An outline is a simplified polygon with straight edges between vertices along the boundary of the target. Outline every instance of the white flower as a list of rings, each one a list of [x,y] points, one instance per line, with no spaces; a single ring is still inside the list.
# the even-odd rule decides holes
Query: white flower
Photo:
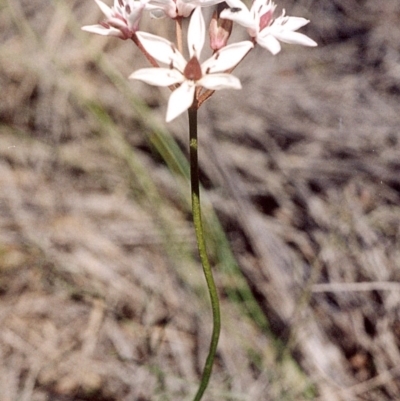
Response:
[[[145,0],[114,0],[114,6],[112,7],[107,6],[106,4],[99,0],[95,0],[101,10],[106,17],[105,21],[95,25],[86,26],[82,27],[82,30],[102,35],[111,36],[115,36],[124,39],[131,39],[137,30],[139,25],[140,20],[147,1]]]
[[[241,89],[240,81],[235,77],[225,72],[238,64],[253,46],[253,42],[245,41],[227,46],[216,52],[207,60],[200,65],[199,59],[205,40],[205,25],[200,6],[194,11],[189,24],[188,33],[188,44],[190,59],[188,63],[173,43],[161,37],[144,32],[137,32],[137,37],[149,54],[160,62],[166,64],[170,68],[147,68],[141,69],[131,74],[129,78],[141,80],[151,85],[162,86],[180,85],[171,94],[168,105],[166,121],[169,122],[191,107],[194,100],[196,87],[202,87],[212,90],[216,90],[228,88]]]
[[[270,0],[254,0],[250,10],[246,6],[241,0],[226,0],[230,7],[221,12],[221,18],[230,19],[247,28],[248,32],[260,46],[264,47],[274,55],[280,52],[281,48],[279,41],[292,44],[297,44],[305,46],[317,46],[317,43],[305,35],[294,31],[309,23],[308,19],[297,17],[291,17],[285,16],[285,9],[280,17],[273,19],[273,14],[276,7],[275,3]]]
[[[161,18],[167,16],[171,18],[182,17],[188,17],[196,7],[205,7],[213,5],[220,3],[225,0],[150,0],[146,8],[146,9],[151,11],[152,16],[156,18]]]

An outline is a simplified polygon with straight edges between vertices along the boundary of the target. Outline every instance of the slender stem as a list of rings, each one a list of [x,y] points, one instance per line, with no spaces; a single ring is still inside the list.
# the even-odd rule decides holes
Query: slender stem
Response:
[[[211,374],[218,343],[220,332],[221,323],[220,318],[220,311],[218,295],[207,254],[201,215],[200,195],[199,186],[198,153],[197,126],[197,105],[195,100],[194,104],[189,110],[190,149],[191,194],[192,200],[192,207],[193,219],[200,258],[207,284],[211,301],[213,320],[213,330],[209,348],[209,352],[205,363],[199,388],[195,396],[194,401],[200,401],[208,385]]]
[[[175,20],[176,21],[175,26],[176,24],[176,41],[177,47],[180,53],[182,54],[183,52],[183,47],[182,28],[182,17],[178,16],[177,16]]]

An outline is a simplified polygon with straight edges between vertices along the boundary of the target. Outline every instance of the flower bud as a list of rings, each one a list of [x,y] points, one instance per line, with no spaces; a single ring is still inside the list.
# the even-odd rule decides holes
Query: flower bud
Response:
[[[210,46],[214,51],[218,51],[226,45],[231,34],[233,22],[231,20],[223,19],[219,17],[219,11],[215,10],[212,17],[209,28],[210,42]]]

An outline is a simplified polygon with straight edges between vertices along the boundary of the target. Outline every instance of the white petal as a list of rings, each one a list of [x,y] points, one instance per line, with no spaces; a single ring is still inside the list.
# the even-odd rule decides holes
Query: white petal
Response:
[[[258,44],[264,48],[265,48],[270,51],[273,55],[275,55],[280,52],[281,48],[281,46],[279,42],[274,36],[270,35],[263,36],[259,35],[256,39]]]
[[[230,8],[236,8],[247,9],[247,6],[240,0],[226,0],[226,2]]]
[[[127,29],[127,25],[126,22],[118,18],[112,17],[114,18],[110,18],[105,22],[109,25],[117,29]]]
[[[151,14],[156,16],[156,18],[161,18],[159,17],[167,15],[171,18],[175,18],[177,16],[176,11],[176,3],[172,0],[151,0],[148,2],[146,6],[146,10],[151,10]]]
[[[104,3],[103,2],[99,0],[95,0],[95,1],[103,13],[107,18],[107,19],[112,18],[113,14],[112,9]]]
[[[133,0],[129,1],[129,5],[131,12],[127,16],[128,25],[130,29],[131,30],[135,31],[138,29],[139,23],[141,19],[145,4],[143,1],[131,1]]]
[[[284,31],[274,35],[277,39],[283,42],[291,44],[298,44],[300,45],[313,47],[317,46],[317,43],[305,35],[297,32]]]
[[[230,74],[226,74],[220,73],[222,74],[210,74],[205,76],[198,81],[197,80],[197,85],[200,85],[206,88],[211,90],[230,89],[242,89],[241,84],[238,78]]]
[[[118,0],[114,0],[114,5],[113,7],[114,15],[117,14],[124,16],[125,10],[125,0],[122,0],[122,6],[121,6],[119,1]]]
[[[191,59],[195,55],[199,60],[200,54],[204,45],[205,35],[205,24],[203,16],[200,7],[197,7],[194,11],[190,20],[188,31],[188,45],[190,57]]]
[[[254,46],[252,42],[248,41],[243,41],[241,42],[235,43],[227,46],[216,52],[212,57],[205,61],[202,65],[202,69],[203,75],[206,74],[226,71],[235,66],[239,63],[242,59]]]
[[[173,43],[159,36],[154,35],[146,32],[138,31],[136,34],[139,40],[150,55],[160,62],[176,68],[182,72],[183,72],[186,65],[186,61],[179,51],[178,51]]]
[[[135,79],[140,80],[154,86],[160,86],[164,87],[172,85],[183,82],[185,79],[183,75],[178,71],[173,69],[161,68],[144,68],[136,71],[129,76],[129,79]]]
[[[110,27],[111,28],[106,28],[99,24],[97,25],[83,26],[81,29],[85,31],[106,36],[114,36],[121,37],[121,31],[118,29]]]
[[[276,6],[272,1],[260,0],[255,0],[252,5],[251,8],[251,12],[255,15],[257,14],[259,18],[265,14],[270,12],[273,14],[276,7]]]
[[[181,86],[173,91],[169,99],[166,120],[168,123],[174,119],[182,113],[190,108],[193,103],[195,91],[195,86],[194,82],[190,81],[184,81]]]
[[[231,20],[247,28],[257,29],[257,23],[254,19],[252,15],[245,5],[242,2],[242,5],[238,5],[230,9],[228,8],[223,10],[220,15],[220,18],[227,19]],[[236,10],[240,8],[240,11]]]
[[[283,30],[295,31],[304,26],[308,24],[310,21],[304,18],[298,17],[283,17],[281,18],[277,18],[277,20],[273,23],[271,28],[276,25],[281,25],[281,26]]]

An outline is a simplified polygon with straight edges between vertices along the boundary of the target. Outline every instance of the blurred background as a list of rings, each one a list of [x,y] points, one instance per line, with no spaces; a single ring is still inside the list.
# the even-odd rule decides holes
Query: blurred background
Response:
[[[167,125],[164,121],[169,91],[126,79],[131,72],[147,64],[132,42],[82,32],[79,27],[101,21],[102,15],[94,0],[0,0],[0,401],[105,401],[190,400],[196,391],[211,335],[211,308],[196,250],[190,210],[187,156],[187,120],[185,115]],[[205,221],[209,250],[222,303],[222,334],[213,376],[204,400],[319,400],[324,401],[399,400],[400,383],[400,4],[398,0],[289,0],[278,2],[278,11],[312,20],[302,31],[319,43],[318,49],[285,45],[277,57],[257,47],[235,71],[244,90],[217,92],[200,110],[200,157]],[[145,19],[141,29],[168,36],[174,28],[169,21]],[[237,26],[233,35],[245,35]]]

